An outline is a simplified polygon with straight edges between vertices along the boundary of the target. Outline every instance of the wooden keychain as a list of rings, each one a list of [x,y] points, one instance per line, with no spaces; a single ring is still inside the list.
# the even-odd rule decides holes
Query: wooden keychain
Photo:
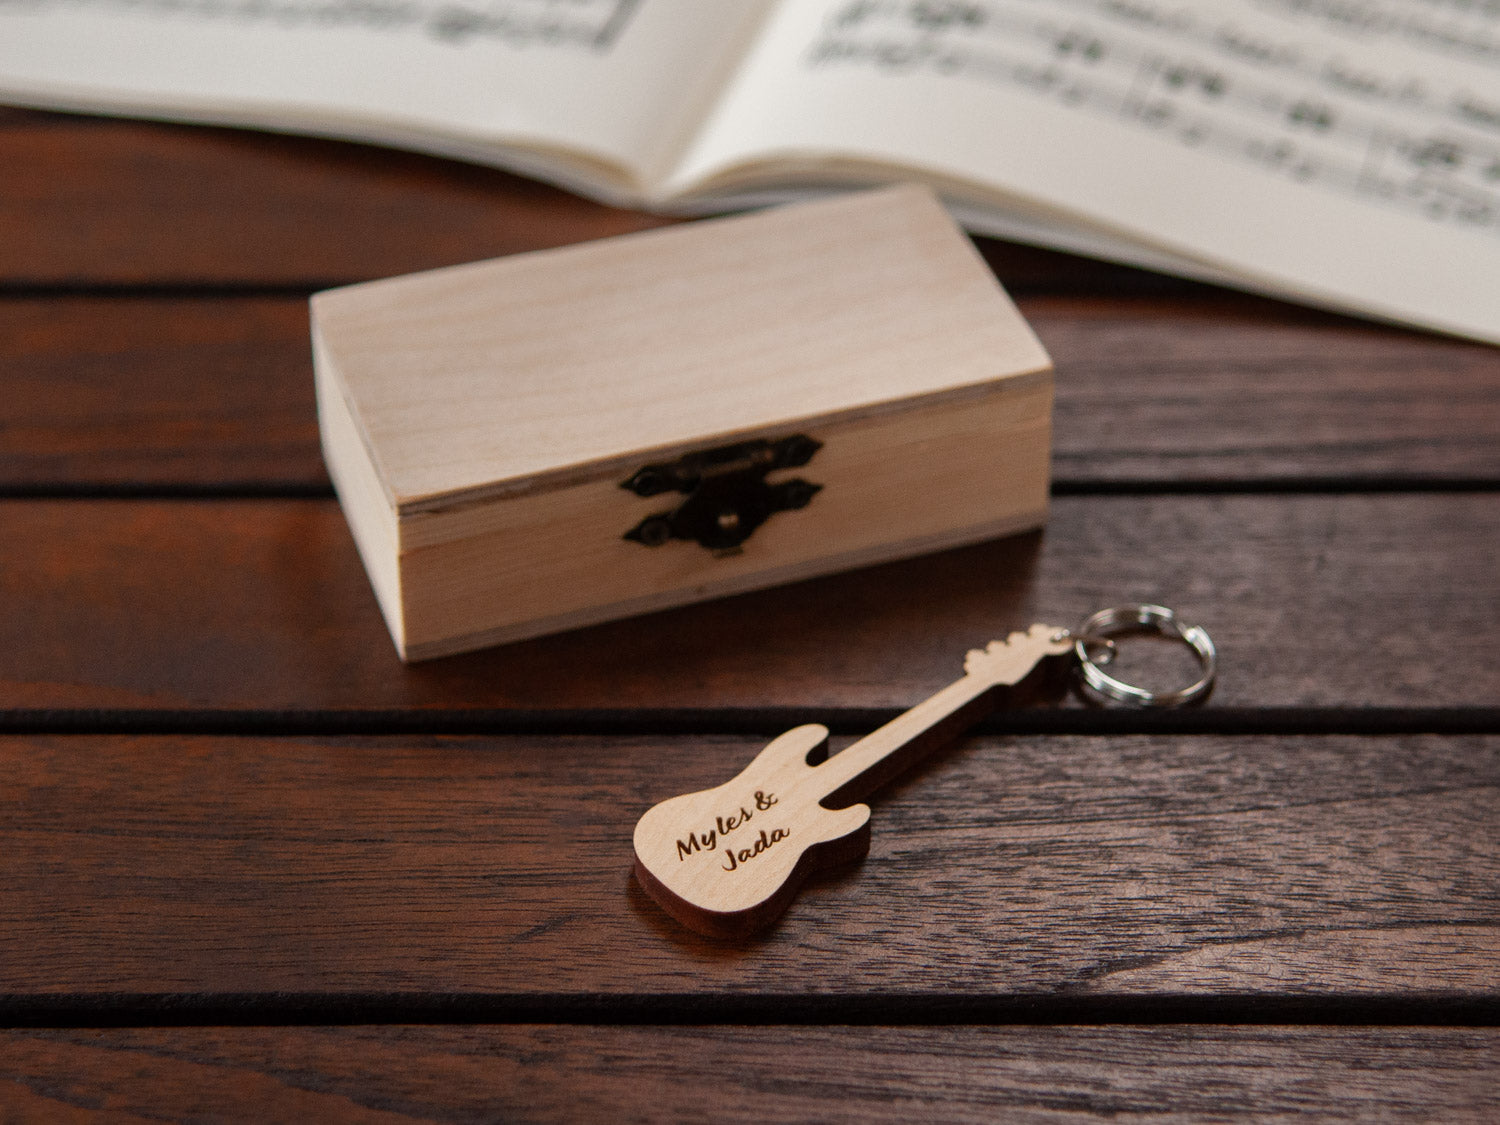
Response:
[[[1205,630],[1182,623],[1170,609],[1154,605],[1126,605],[1096,612],[1074,630],[1039,624],[966,654],[963,677],[837,754],[828,756],[828,729],[820,724],[801,725],[772,740],[738,776],[715,788],[677,796],[652,807],[639,821],[634,832],[635,876],[657,904],[690,929],[710,936],[745,937],[773,922],[786,910],[800,885],[815,872],[858,859],[868,851],[870,808],[859,801],[927,754],[962,733],[993,709],[999,688],[1017,684],[1045,658],[1074,652],[1085,685],[1105,695],[1140,707],[1181,705],[1204,696],[1213,684],[1218,656]],[[1202,675],[1186,688],[1155,693],[1121,681],[1102,669],[1114,657],[1116,633],[1149,630],[1185,642],[1197,656]]]

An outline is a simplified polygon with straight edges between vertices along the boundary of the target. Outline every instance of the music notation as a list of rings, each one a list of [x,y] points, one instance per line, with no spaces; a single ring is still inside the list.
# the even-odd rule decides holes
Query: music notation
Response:
[[[642,0],[338,0],[0,0],[0,11],[116,14],[248,25],[258,24],[287,30],[358,29],[385,32],[417,32],[444,43],[459,45],[484,40],[531,48],[569,48],[602,53],[610,50]]]
[[[1382,72],[1368,64],[1369,52],[1310,46],[1307,36],[1278,35],[1250,17],[1269,8],[1326,21],[1368,7],[1362,37],[1380,34],[1450,53],[1462,49],[1473,59],[1492,41],[1500,58],[1500,6],[1461,5],[1469,24],[1448,23],[1441,41],[1420,21],[1399,19],[1386,5],[1358,0],[1243,0],[1238,22],[1234,5],[1200,6],[1156,0],[850,0],[833,9],[804,58],[809,67],[859,66],[892,76],[921,73],[1001,84],[1074,110],[1107,117],[1221,158],[1242,161],[1296,182],[1400,208],[1433,220],[1491,233],[1500,232],[1500,98],[1431,77],[1441,66],[1416,74]],[[1451,4],[1459,12],[1459,0],[1430,0],[1433,7]]]
[[[1365,40],[1388,39],[1424,50],[1486,65],[1500,64],[1500,33],[1495,26],[1497,9],[1492,0],[1425,0],[1421,4],[1392,0],[1254,0],[1255,6],[1275,15],[1298,18],[1337,33],[1351,34]]]

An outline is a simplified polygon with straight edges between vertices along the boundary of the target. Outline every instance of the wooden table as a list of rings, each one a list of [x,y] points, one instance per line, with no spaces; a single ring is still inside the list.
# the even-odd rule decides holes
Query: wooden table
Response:
[[[3,1117],[83,1120],[96,1111],[176,1119],[965,1120],[1265,1115],[1492,1120],[1500,1113],[1500,647],[1500,351],[1000,243],[981,246],[1057,360],[1055,503],[1046,532],[407,669],[397,662],[319,460],[304,298],[324,286],[639,229],[662,220],[605,208],[496,172],[336,143],[7,111],[0,114],[0,693],[0,1104]],[[964,649],[1012,629],[1128,600],[1164,601],[1210,629],[1222,648],[1221,682],[1206,707],[1161,714],[1091,707],[1048,683],[877,798],[869,859],[807,889],[777,929],[748,947],[699,940],[665,919],[629,878],[631,825],[658,798],[724,780],[768,738],[797,722],[825,721],[846,743],[953,678]]]

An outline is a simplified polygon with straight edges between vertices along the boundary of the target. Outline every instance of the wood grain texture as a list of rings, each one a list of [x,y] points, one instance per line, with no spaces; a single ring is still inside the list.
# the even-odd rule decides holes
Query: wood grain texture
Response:
[[[318,445],[305,299],[239,297],[228,300],[140,298],[0,299],[0,371],[4,371],[6,421],[0,436],[0,487],[18,488],[69,485],[87,487],[330,488]]]
[[[472,504],[436,502],[415,512],[392,512],[337,394],[324,397],[325,446],[359,456],[333,456],[330,465],[351,530],[403,659],[425,660],[833,573],[1036,529],[1045,523],[1049,491],[1047,470],[1051,379],[1021,376],[975,398],[878,413],[865,419],[797,425],[797,435],[773,431],[777,440],[813,435],[822,444],[813,463],[772,474],[771,487],[795,480],[816,491],[811,504],[772,514],[742,547],[727,554],[682,537],[651,548],[625,535],[649,519],[666,519],[686,499],[675,491],[642,499],[619,486],[646,462],[662,463],[673,451],[623,462],[609,476]],[[709,484],[685,503],[698,505],[699,517],[757,518],[754,497]],[[973,488],[974,480],[995,482],[991,488]]]
[[[1050,372],[1047,354],[929,190],[903,185],[531,255],[514,256],[319,293],[311,301],[317,361],[350,406],[393,503],[404,512],[571,484],[585,466],[624,479],[645,459],[667,459],[730,439],[840,422],[997,392]]]
[[[569,998],[703,997],[710,1019],[726,1019],[725,1001],[776,999],[778,1014],[838,1018],[841,997],[898,997],[978,1003],[1033,997],[1072,1001],[1194,996],[1339,997],[1422,995],[1497,1002],[1500,925],[1493,894],[1500,872],[1493,827],[1500,812],[1500,739],[1491,736],[1263,737],[989,737],[966,740],[874,797],[871,852],[861,864],[807,886],[777,927],[749,947],[696,937],[663,914],[630,877],[632,826],[645,808],[677,791],[712,786],[750,758],[762,741],[732,737],[282,738],[11,736],[0,740],[0,775],[9,808],[0,830],[0,995],[9,1014],[29,999],[108,1000],[114,993],[281,998],[387,996],[488,996],[487,1016],[504,1019],[528,996],[557,1005]]]
[[[1053,356],[1056,367],[1054,479],[1062,484],[1203,481],[1270,484],[1321,479],[1339,484],[1500,479],[1500,349],[1366,323],[1246,297],[1203,299],[1141,302],[1041,299],[1022,302],[1022,309]]]
[[[1434,725],[1492,726],[1500,690],[1493,654],[1500,516],[1492,493],[1362,494],[1394,486],[1493,485],[1500,473],[1500,351],[1350,321],[1117,267],[979,240],[1058,364],[1055,477],[1067,491],[1179,482],[1229,495],[1062,496],[1048,532],[406,670],[395,662],[341,517],[331,501],[16,501],[0,504],[0,702],[12,733],[0,740],[0,1012],[170,1022],[179,1013],[326,1022],[328,1009],[441,1020],[743,1017],[769,1026],[513,1026],[164,1028],[0,1031],[0,1119],[577,1120],[676,1119],[961,1121],[1288,1118],[1486,1121],[1500,1117],[1500,1041],[1491,1027],[790,1027],[783,1020],[1058,1019],[1071,1007],[1112,1018],[1258,1018],[1277,1010],[1312,1019],[1495,1017],[1500,958],[1496,735],[1373,734],[1388,709],[1440,707]],[[657,226],[499,172],[335,142],[0,110],[0,487],[18,491],[326,489],[313,426],[305,290]],[[812,885],[767,939],[746,949],[691,937],[664,917],[629,878],[630,826],[656,799],[723,780],[769,738],[704,733],[769,724],[777,708],[861,731],[954,678],[962,651],[1014,627],[1137,597],[1165,600],[1215,632],[1225,661],[1204,729],[1365,729],[1368,737],[1236,733],[969,739],[876,796],[869,859]],[[101,736],[112,724],[254,731],[460,723],[484,730],[539,721],[598,735],[485,737]],[[1324,495],[1231,493],[1324,483]],[[54,722],[83,735],[15,734]]]
[[[0,285],[324,285],[383,277],[658,226],[671,220],[602,206],[498,170],[363,145],[233,130],[41,114],[18,114],[0,121],[0,222]],[[1174,291],[1183,284],[1137,270],[992,241],[984,254],[1010,286]]]
[[[930,190],[903,186],[317,293],[311,303],[320,423],[329,468],[397,647],[405,659],[427,659],[1038,527],[1047,502],[1052,387],[1050,359]],[[788,464],[753,461],[744,451],[677,493],[660,469],[655,493],[641,497],[620,487],[644,468],[746,441],[800,441],[806,452]],[[649,518],[675,530],[678,505],[695,506],[711,534],[726,517],[753,539],[647,546],[626,536]],[[774,492],[795,482],[806,494],[783,515]]]
[[[1209,708],[1494,708],[1500,692],[1489,627],[1500,601],[1500,574],[1492,564],[1500,537],[1500,507],[1489,494],[1065,497],[1055,500],[1047,531],[404,669],[396,660],[341,515],[332,501],[177,502],[15,501],[0,504],[0,522],[14,548],[0,556],[0,695],[7,709],[245,709],[261,712],[356,709],[676,710],[788,709],[806,721],[837,719],[840,709],[905,709],[955,677],[965,650],[1035,621],[1074,622],[1098,607],[1132,601],[1165,603],[1210,631],[1221,649],[1221,678]]]
[[[1028,1122],[1283,1119],[1480,1122],[1499,1114],[1500,1034],[1490,1029],[1233,1027],[851,1028],[392,1027],[15,1031],[0,1033],[0,1103],[21,1119],[92,1120],[105,1109],[119,1120],[198,1121],[310,1120],[360,1122],[505,1120],[511,1122],[642,1121],[794,1122]]]
[[[221,129],[59,117],[40,127],[35,122],[0,126],[0,163],[8,172],[0,182],[0,279],[12,285],[167,285],[200,284],[313,285],[377,277],[617,234],[662,224],[663,219],[586,202],[566,193],[498,171],[366,146]]]
[[[647,810],[632,832],[636,881],[665,911],[691,929],[709,936],[747,937],[774,922],[788,906],[800,884],[815,873],[838,868],[864,856],[869,846],[869,806],[858,802],[932,752],[949,744],[995,707],[1004,689],[1020,683],[1045,659],[1069,653],[1073,643],[1065,628],[1041,623],[965,654],[965,675],[830,758],[828,728],[820,724],[801,725],[780,735],[732,778],[710,789],[675,795]]]
[[[1364,324],[1250,297],[1142,300],[1097,297],[1024,297],[1020,307],[1057,362],[1053,476],[1065,488],[1099,482],[1270,483],[1471,481],[1500,479],[1500,350]],[[297,298],[74,298],[0,300],[0,369],[6,372],[7,425],[0,443],[0,486],[329,487],[317,446],[306,302]]]

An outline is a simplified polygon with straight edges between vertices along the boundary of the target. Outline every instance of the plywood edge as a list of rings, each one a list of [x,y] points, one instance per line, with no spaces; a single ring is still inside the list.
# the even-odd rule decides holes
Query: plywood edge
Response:
[[[1053,370],[1049,357],[1046,363],[1035,368],[919,396],[889,399],[831,413],[788,417],[772,423],[706,434],[688,441],[637,450],[583,462],[535,475],[490,483],[479,487],[394,499],[394,508],[399,518],[455,514],[467,509],[521,496],[560,491],[605,479],[625,479],[644,464],[675,459],[684,454],[753,438],[776,439],[805,430],[838,428],[898,413],[911,413],[1026,392],[1052,382]]]
[[[314,379],[320,437],[325,463],[342,509],[386,623],[399,652],[405,644],[405,627],[398,555],[399,532],[396,515],[383,488],[339,380],[335,366],[314,326],[313,337]]]
[[[403,659],[411,663],[578,628],[830,574],[964,546],[1040,528],[1046,524],[1047,504],[1041,507],[976,526],[896,542],[706,583],[691,591],[671,590],[569,613],[432,641],[409,644],[402,651]]]

